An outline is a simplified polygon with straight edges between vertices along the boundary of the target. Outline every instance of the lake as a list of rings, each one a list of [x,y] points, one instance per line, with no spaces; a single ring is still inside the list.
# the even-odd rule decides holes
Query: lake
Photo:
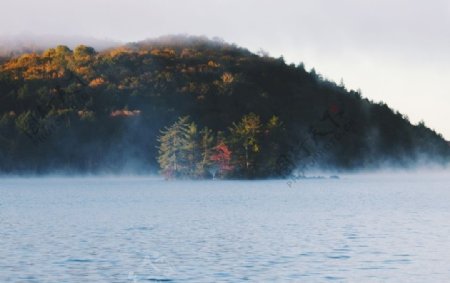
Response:
[[[0,282],[236,282],[240,281],[263,282],[281,281],[310,282],[450,282],[450,174],[413,175],[378,175],[346,176],[336,179],[298,180],[290,183],[286,180],[266,181],[166,181],[155,178],[132,177],[114,178],[0,178]]]

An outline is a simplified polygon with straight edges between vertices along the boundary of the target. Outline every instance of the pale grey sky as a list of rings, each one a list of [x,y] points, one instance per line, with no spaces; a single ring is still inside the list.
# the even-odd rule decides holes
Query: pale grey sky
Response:
[[[110,39],[122,41],[136,41],[161,35],[185,33],[195,35],[217,36],[254,51],[262,48],[277,57],[283,55],[287,62],[305,62],[307,68],[313,67],[324,76],[338,82],[343,78],[347,88],[360,88],[365,96],[375,101],[383,101],[395,109],[409,116],[413,123],[423,120],[431,127],[450,139],[450,38],[450,0],[444,0],[291,0],[227,0],[28,0],[0,0],[0,35],[34,34],[41,35],[89,36],[101,39]]]

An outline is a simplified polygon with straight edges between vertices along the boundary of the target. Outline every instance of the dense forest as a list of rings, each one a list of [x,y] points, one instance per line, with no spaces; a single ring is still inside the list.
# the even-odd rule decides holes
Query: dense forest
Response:
[[[80,45],[72,50],[65,46],[50,48],[41,53],[30,53],[3,60],[0,67],[0,172],[5,174],[66,172],[81,173],[162,173],[168,177],[209,178],[215,176],[225,178],[266,178],[302,174],[311,168],[347,170],[385,166],[410,166],[419,162],[448,163],[450,159],[450,146],[443,137],[423,124],[412,125],[405,116],[393,110],[383,103],[375,103],[363,97],[361,93],[325,79],[314,70],[306,71],[303,64],[286,64],[283,59],[255,54],[234,45],[201,37],[165,37],[131,44],[99,52],[88,46]]]

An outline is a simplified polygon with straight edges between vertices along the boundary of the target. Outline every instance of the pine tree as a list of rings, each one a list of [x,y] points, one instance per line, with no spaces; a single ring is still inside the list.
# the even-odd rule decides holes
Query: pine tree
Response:
[[[233,125],[230,129],[230,138],[233,148],[236,153],[237,163],[239,167],[245,171],[246,175],[251,175],[251,171],[254,164],[255,155],[260,151],[260,142],[259,138],[261,132],[262,126],[259,116],[253,113],[251,113],[242,117],[241,121],[238,123],[233,123]]]
[[[186,138],[189,134],[189,116],[185,116],[179,118],[172,126],[168,127],[161,131],[161,135],[158,139],[160,144],[158,162],[160,166],[162,174],[167,178],[171,178],[186,175],[187,171],[186,160],[186,150],[188,147]]]
[[[212,130],[206,127],[201,130],[200,135],[200,139],[199,143],[201,158],[197,166],[197,172],[198,176],[205,176],[206,172],[206,170],[209,170],[212,163],[211,160],[211,154],[212,156],[214,138]]]
[[[260,176],[277,176],[281,175],[287,164],[282,163],[286,161],[282,154],[284,148],[283,143],[286,137],[285,133],[284,125],[277,116],[273,116],[264,124],[263,128],[261,140],[261,148],[260,153],[257,157],[256,167],[257,175]]]
[[[185,132],[183,134],[183,140],[182,153],[184,166],[185,170],[183,170],[184,175],[188,177],[197,177],[197,167],[201,158],[201,154],[199,146],[198,133],[197,125],[193,122],[188,124]]]

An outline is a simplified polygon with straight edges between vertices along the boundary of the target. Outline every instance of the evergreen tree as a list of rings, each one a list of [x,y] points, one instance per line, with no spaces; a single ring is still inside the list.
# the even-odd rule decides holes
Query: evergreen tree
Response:
[[[258,176],[278,176],[282,174],[285,169],[280,163],[280,159],[282,155],[284,149],[283,143],[286,137],[283,123],[280,120],[277,116],[272,116],[263,127],[261,141],[261,148],[260,152],[257,157],[257,159],[255,171]]]
[[[259,137],[261,132],[262,126],[259,116],[253,113],[251,113],[242,117],[241,121],[237,123],[233,123],[233,125],[230,129],[230,139],[235,153],[235,161],[238,167],[244,171],[247,176],[253,175],[252,169],[254,166],[254,161],[256,156],[260,150],[260,142]]]
[[[205,176],[206,170],[209,170],[212,164],[211,159],[211,154],[212,156],[214,138],[212,130],[206,127],[201,130],[200,135],[200,145],[201,159],[199,163],[198,162],[197,171],[199,176]]]
[[[185,176],[192,177],[197,177],[198,172],[197,169],[199,163],[201,159],[201,154],[199,146],[198,133],[197,125],[193,121],[187,125],[186,130],[183,134],[182,146],[181,151],[182,161],[184,170],[182,171]]]
[[[185,116],[179,118],[172,126],[165,128],[165,130],[161,131],[161,135],[158,139],[159,143],[159,153],[158,162],[160,166],[162,174],[167,178],[185,176],[189,170],[187,164],[186,151],[189,147],[187,140],[187,136],[189,135],[189,116]]]

